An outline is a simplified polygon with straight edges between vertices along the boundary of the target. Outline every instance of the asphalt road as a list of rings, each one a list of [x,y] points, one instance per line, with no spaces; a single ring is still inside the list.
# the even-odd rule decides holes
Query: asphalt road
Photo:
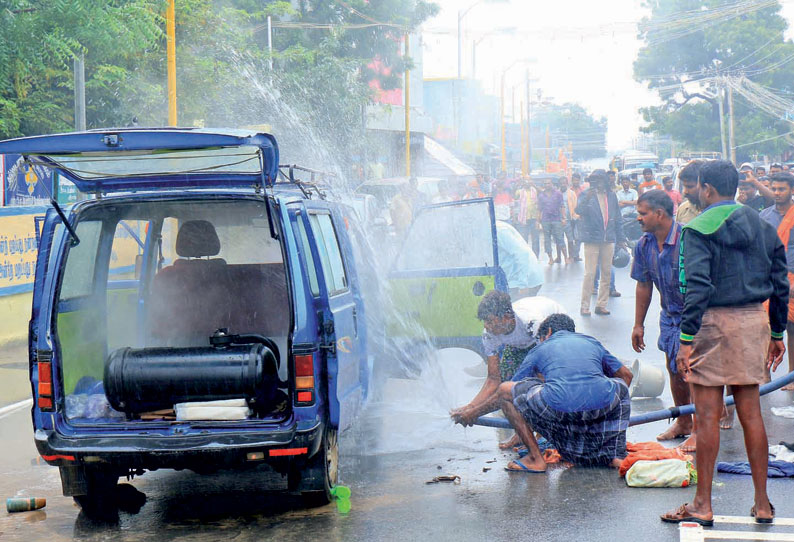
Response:
[[[453,540],[457,542],[493,540],[596,541],[639,540],[644,542],[678,540],[678,528],[659,522],[658,514],[692,499],[694,489],[629,489],[613,470],[601,469],[556,469],[544,475],[509,473],[502,470],[513,454],[498,452],[497,441],[505,435],[493,429],[453,427],[444,412],[468,400],[478,388],[478,381],[460,370],[480,362],[468,353],[451,349],[430,360],[421,380],[388,380],[382,402],[372,405],[353,430],[342,439],[341,478],[352,491],[352,512],[342,516],[334,506],[304,510],[298,500],[276,492],[284,483],[278,475],[266,471],[202,476],[189,472],[159,471],[136,478],[130,483],[148,498],[138,513],[121,512],[115,522],[99,523],[86,518],[69,498],[62,497],[57,469],[37,464],[28,411],[24,409],[0,417],[0,496],[46,496],[48,503],[44,510],[10,515],[0,511],[0,541],[120,540],[206,541],[223,540]],[[547,284],[541,292],[561,302],[575,316],[579,330],[597,337],[619,357],[661,366],[663,357],[655,350],[657,309],[649,316],[646,352],[638,356],[630,349],[629,336],[633,320],[633,286],[626,269],[618,272],[618,288],[624,296],[610,301],[611,317],[578,318],[581,264],[547,268]],[[714,485],[715,510],[721,515],[747,515],[753,500],[750,477],[719,474]],[[767,407],[792,404],[793,395],[777,391],[763,400],[770,443],[794,439],[794,421],[773,416]],[[768,489],[780,517],[794,517],[794,481],[772,478]],[[722,432],[721,460],[745,460],[741,428],[738,424],[734,430]],[[666,421],[631,428],[629,441],[652,440],[666,425]],[[634,400],[633,412],[652,411],[671,402],[668,389],[659,399]],[[438,474],[460,475],[461,483],[424,483]],[[0,405],[8,403],[8,392],[3,388]],[[783,527],[774,527],[774,532],[793,532]],[[24,397],[27,388],[13,392]]]

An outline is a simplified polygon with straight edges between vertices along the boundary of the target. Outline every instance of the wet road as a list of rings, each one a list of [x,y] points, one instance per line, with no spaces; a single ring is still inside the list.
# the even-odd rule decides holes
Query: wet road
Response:
[[[352,512],[341,516],[334,506],[305,510],[298,500],[273,491],[284,485],[279,475],[261,471],[204,477],[190,472],[158,471],[134,479],[131,483],[148,497],[139,513],[120,512],[117,521],[101,524],[86,518],[69,498],[62,497],[57,469],[30,463],[37,458],[26,408],[0,418],[3,458],[0,464],[0,496],[46,496],[49,505],[41,511],[10,515],[0,511],[0,541],[120,540],[233,541],[326,539],[343,541],[368,540],[582,540],[607,541],[640,539],[644,542],[678,540],[677,527],[660,523],[658,514],[692,499],[693,489],[628,489],[615,471],[600,469],[554,470],[545,475],[509,474],[502,469],[513,454],[498,452],[499,431],[486,428],[463,429],[452,425],[443,412],[470,399],[480,383],[460,370],[479,361],[468,353],[452,349],[439,355],[420,380],[389,380],[381,403],[373,404],[366,416],[342,442],[341,482],[352,489]],[[560,301],[575,317],[580,330],[598,337],[621,359],[635,359],[661,366],[662,358],[655,348],[658,309],[654,309],[647,323],[646,352],[639,356],[630,351],[629,336],[633,320],[633,284],[626,269],[618,272],[618,288],[624,296],[610,301],[611,317],[578,318],[581,264],[547,269],[547,283],[541,293]],[[750,477],[719,474],[714,487],[715,510],[722,515],[746,515],[752,503]],[[794,421],[773,416],[767,407],[792,404],[793,394],[776,392],[763,400],[770,443],[794,439]],[[773,478],[768,487],[779,517],[794,517],[794,481]],[[721,460],[744,460],[742,433],[738,427],[722,433]],[[659,422],[630,429],[629,441],[651,440],[668,422]],[[671,402],[668,388],[660,399],[634,400],[633,412],[651,411]],[[461,484],[424,484],[439,473],[460,475]],[[0,405],[9,403],[4,387]]]

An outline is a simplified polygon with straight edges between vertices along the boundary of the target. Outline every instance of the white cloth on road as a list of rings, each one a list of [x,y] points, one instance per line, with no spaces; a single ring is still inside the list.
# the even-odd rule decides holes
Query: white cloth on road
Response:
[[[769,447],[769,453],[770,459],[775,460],[789,462],[794,462],[794,451],[790,450],[790,449],[783,445],[774,445]]]
[[[774,415],[780,416],[785,418],[794,419],[794,405],[790,406],[782,407],[772,407],[771,410]]]

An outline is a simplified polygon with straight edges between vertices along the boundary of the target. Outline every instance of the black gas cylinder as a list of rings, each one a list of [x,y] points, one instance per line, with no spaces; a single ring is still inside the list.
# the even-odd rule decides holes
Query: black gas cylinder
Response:
[[[196,401],[209,401],[245,397],[252,409],[261,412],[267,410],[273,402],[280,384],[277,356],[271,349],[262,344],[244,344],[219,347],[187,347],[121,348],[110,354],[105,367],[104,386],[108,400],[114,409],[130,414],[134,414],[173,407],[176,403]]]

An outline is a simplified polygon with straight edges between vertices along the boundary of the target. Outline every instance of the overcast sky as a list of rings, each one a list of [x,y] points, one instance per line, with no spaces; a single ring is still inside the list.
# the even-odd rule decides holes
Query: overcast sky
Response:
[[[511,0],[483,0],[470,10],[463,20],[464,39],[462,70],[463,77],[471,77],[472,69],[471,59],[472,41],[496,29],[515,28],[513,34],[494,33],[483,39],[477,47],[476,74],[486,92],[498,93],[497,81],[502,70],[518,59],[531,58],[535,61],[528,65],[537,86],[556,103],[576,102],[584,106],[594,115],[607,117],[609,122],[608,144],[611,150],[628,147],[643,121],[637,111],[639,107],[656,103],[655,95],[633,80],[632,65],[641,44],[636,35],[636,23],[647,13],[640,0]],[[457,11],[473,4],[475,0],[435,0],[441,9],[439,15],[423,25],[424,61],[424,78],[455,77],[457,70]],[[519,64],[508,70],[506,77],[508,87],[521,84],[525,76],[525,66]],[[790,35],[794,13],[794,1],[784,1],[783,14],[790,22]]]

